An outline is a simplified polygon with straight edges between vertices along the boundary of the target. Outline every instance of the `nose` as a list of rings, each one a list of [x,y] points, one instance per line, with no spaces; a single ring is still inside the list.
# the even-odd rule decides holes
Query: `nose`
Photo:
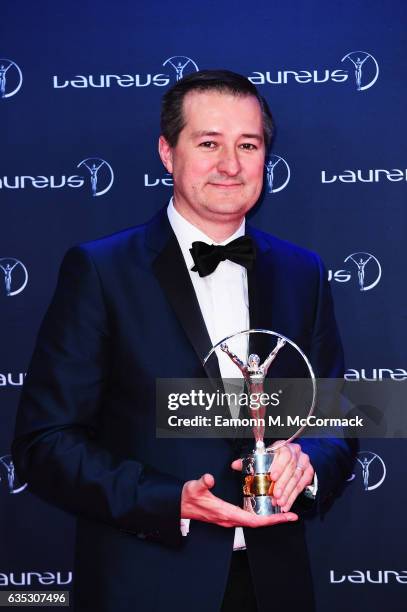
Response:
[[[238,153],[234,147],[225,148],[221,151],[217,166],[219,172],[226,175],[231,176],[236,176],[241,170],[241,166],[239,158]]]

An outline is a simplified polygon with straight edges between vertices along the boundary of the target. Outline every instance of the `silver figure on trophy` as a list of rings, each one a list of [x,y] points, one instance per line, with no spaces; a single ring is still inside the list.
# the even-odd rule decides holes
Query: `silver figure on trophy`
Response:
[[[260,363],[260,357],[256,354],[251,354],[248,359],[248,363],[244,364],[234,353],[230,351],[226,342],[220,345],[221,350],[227,354],[240,370],[246,383],[247,389],[250,397],[255,394],[260,394],[264,392],[264,383],[269,367],[276,357],[280,349],[286,344],[286,340],[280,337],[277,342],[276,346],[261,366]],[[250,417],[257,419],[258,423],[253,429],[256,445],[256,449],[260,451],[265,448],[264,441],[264,426],[261,424],[265,416],[265,406],[261,406],[254,408],[250,404]]]
[[[242,458],[243,496],[243,508],[248,511],[260,515],[271,515],[281,512],[280,507],[273,504],[272,498],[274,483],[271,479],[270,472],[275,455],[279,448],[290,442],[302,432],[304,427],[295,432],[289,439],[280,441],[268,448],[265,447],[264,439],[266,406],[257,401],[252,404],[251,399],[254,395],[258,399],[264,392],[264,382],[270,367],[281,349],[287,345],[291,345],[300,355],[306,363],[312,385],[312,401],[307,413],[309,417],[313,412],[316,400],[316,384],[314,372],[308,359],[301,349],[291,340],[273,331],[260,329],[252,329],[235,334],[223,340],[213,347],[205,358],[204,363],[206,363],[210,356],[219,348],[234,362],[244,378],[249,397],[249,408],[251,419],[254,424],[252,429],[255,441],[255,447],[253,451]],[[230,349],[227,342],[239,336],[257,334],[275,335],[278,342],[262,364],[258,354],[250,354],[246,364],[234,353]]]

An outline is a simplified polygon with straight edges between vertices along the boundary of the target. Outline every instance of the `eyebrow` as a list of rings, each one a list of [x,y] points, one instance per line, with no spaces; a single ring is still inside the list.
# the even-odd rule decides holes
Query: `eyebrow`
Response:
[[[200,130],[201,131],[196,131],[192,133],[192,138],[198,138],[208,136],[222,136],[221,132],[214,131]],[[263,141],[263,137],[258,134],[245,133],[240,135],[240,137],[245,138],[257,140],[261,142]]]

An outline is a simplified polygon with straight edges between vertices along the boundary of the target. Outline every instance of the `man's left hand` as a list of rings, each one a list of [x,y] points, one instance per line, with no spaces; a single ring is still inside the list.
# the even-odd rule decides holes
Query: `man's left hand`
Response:
[[[282,512],[288,512],[299,494],[309,485],[313,482],[314,476],[314,470],[310,462],[309,456],[301,450],[301,445],[294,443],[289,443],[277,449],[270,471],[271,478],[275,483],[273,491],[273,505],[280,505]],[[242,460],[238,459],[233,462],[231,466],[234,470],[242,471]]]

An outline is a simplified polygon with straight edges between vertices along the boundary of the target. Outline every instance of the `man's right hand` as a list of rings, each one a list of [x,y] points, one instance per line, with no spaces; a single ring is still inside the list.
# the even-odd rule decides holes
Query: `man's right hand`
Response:
[[[262,527],[290,521],[294,521],[298,519],[297,515],[290,512],[278,514],[270,516],[259,516],[253,513],[248,512],[213,495],[210,490],[215,485],[215,478],[210,474],[204,474],[197,480],[190,480],[185,483],[182,491],[181,504],[181,517],[187,519],[192,519],[212,523],[224,527]]]

